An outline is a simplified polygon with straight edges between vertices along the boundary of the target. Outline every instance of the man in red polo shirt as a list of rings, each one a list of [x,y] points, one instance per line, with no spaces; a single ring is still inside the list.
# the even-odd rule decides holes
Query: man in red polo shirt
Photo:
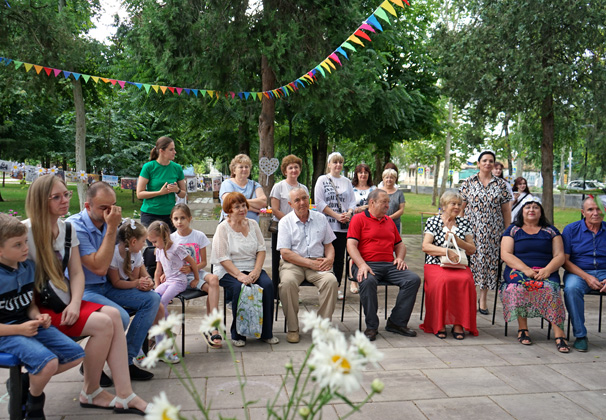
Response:
[[[354,216],[351,220],[347,236],[347,250],[353,262],[352,271],[353,277],[359,282],[359,292],[366,319],[367,328],[364,333],[372,342],[376,339],[379,325],[379,319],[377,315],[378,302],[377,297],[377,283],[382,281],[399,286],[400,290],[394,307],[384,329],[391,332],[411,337],[416,336],[416,332],[407,326],[415,301],[420,282],[419,276],[413,272],[408,270],[404,259],[406,255],[406,249],[394,221],[386,215],[389,207],[389,195],[380,188],[371,192],[368,197],[369,206],[367,210]]]

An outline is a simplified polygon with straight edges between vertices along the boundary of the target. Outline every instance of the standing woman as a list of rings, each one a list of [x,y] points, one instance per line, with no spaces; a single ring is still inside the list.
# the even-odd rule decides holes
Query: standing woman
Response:
[[[281,170],[286,178],[273,186],[270,195],[272,214],[272,226],[275,225],[275,229],[271,231],[272,235],[272,279],[276,285],[279,277],[279,272],[280,252],[276,249],[277,241],[277,222],[288,213],[292,211],[292,207],[289,204],[289,194],[291,190],[298,187],[302,188],[309,194],[307,187],[298,182],[298,176],[301,174],[302,160],[294,155],[289,155],[283,158],[281,165]]]
[[[249,179],[252,163],[251,158],[244,154],[239,154],[234,157],[229,165],[231,178],[222,183],[219,194],[220,200],[222,204],[226,195],[231,192],[238,192],[244,195],[247,200],[248,206],[248,212],[246,217],[259,223],[259,213],[261,209],[267,206],[267,199],[262,187],[259,183]],[[226,215],[223,211],[221,215],[221,220],[225,219]]]
[[[28,225],[29,258],[36,262],[35,289],[38,294],[49,281],[63,291],[71,289],[71,301],[62,312],[58,313],[41,305],[38,298],[39,310],[50,315],[52,324],[69,337],[90,336],[85,348],[84,369],[84,387],[80,394],[80,405],[84,408],[112,409],[116,412],[143,415],[148,404],[133,392],[128,368],[126,339],[120,315],[116,308],[82,300],[85,280],[78,248],[79,242],[75,228],[71,227],[71,246],[67,269],[69,280],[65,279],[62,263],[65,253],[67,224],[61,219],[68,211],[72,192],[67,190],[64,182],[56,176],[46,175],[34,181],[30,187],[26,199],[26,211],[29,218],[22,223]],[[117,396],[112,395],[100,387],[100,377],[106,360],[112,373]]]
[[[463,181],[459,189],[464,201],[463,208],[465,217],[471,222],[475,235],[476,253],[470,256],[470,264],[476,286],[480,286],[479,312],[484,315],[488,315],[487,302],[487,295],[488,289],[495,289],[500,259],[499,255],[501,234],[511,222],[511,203],[512,197],[507,188],[505,181],[492,175],[496,155],[491,151],[483,151],[478,158],[479,172]]]
[[[509,193],[513,195],[513,192],[511,184],[505,179],[503,174],[504,166],[502,162],[496,161],[493,168],[492,173],[495,177],[500,178],[506,181],[506,185],[509,192]],[[511,221],[513,222],[513,219],[514,221],[513,215]]]
[[[186,198],[186,189],[182,167],[173,161],[176,155],[174,142],[170,137],[162,136],[156,142],[156,146],[151,150],[150,161],[143,165],[137,184],[137,198],[144,200],[141,209],[141,223],[147,227],[154,221],[159,220],[164,222],[170,227],[171,233],[175,231],[170,218],[171,212],[176,202],[175,195],[181,198]]]
[[[352,183],[355,199],[355,213],[362,212],[368,208],[368,195],[377,188],[373,183],[370,173],[370,168],[367,164],[363,163],[356,166]]]
[[[383,181],[383,185],[382,189],[388,193],[390,199],[389,208],[386,214],[393,219],[399,232],[401,232],[400,227],[400,220],[404,210],[405,204],[405,198],[402,192],[397,187],[397,183],[398,173],[393,169],[385,169],[382,175]]]
[[[335,275],[340,286],[343,274],[348,227],[355,208],[355,198],[352,185],[349,179],[340,175],[343,168],[344,160],[343,156],[338,152],[333,152],[328,156],[327,165],[327,174],[319,177],[316,182],[314,190],[314,196],[317,210],[325,214],[332,230],[334,231],[336,238],[332,243],[335,250],[335,255],[333,269]],[[343,299],[343,293],[339,289],[338,296],[339,299]]]
[[[522,177],[515,178],[513,189],[512,216],[512,223],[515,223],[516,217],[523,207],[525,203],[534,198],[530,193],[526,179]]]

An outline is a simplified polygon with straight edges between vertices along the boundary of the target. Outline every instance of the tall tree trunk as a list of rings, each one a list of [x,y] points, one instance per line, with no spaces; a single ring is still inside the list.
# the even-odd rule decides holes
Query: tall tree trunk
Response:
[[[259,159],[263,157],[270,159],[274,157],[274,131],[275,109],[275,99],[263,96],[262,101],[262,110],[259,116],[259,126],[258,131],[260,144],[259,145]],[[262,91],[269,91],[275,88],[276,82],[276,78],[272,68],[270,66],[267,56],[263,55],[261,59],[262,87]],[[267,197],[269,197],[272,188],[274,184],[274,178],[273,174],[269,177],[260,170],[259,181],[263,188]]]
[[[542,165],[541,172],[543,180],[543,193],[542,202],[546,217],[553,222],[553,162],[554,158],[553,149],[555,130],[555,124],[553,104],[553,95],[549,94],[544,98],[541,109],[541,118],[542,134],[541,153]]]
[[[76,116],[76,127],[75,150],[76,172],[82,171],[86,171],[86,121],[82,87],[80,80],[72,80],[74,101]],[[84,205],[87,188],[87,184],[82,182],[78,181],[77,185],[78,191],[80,210],[84,209]]]
[[[439,193],[440,197],[444,194],[446,186],[448,179],[450,167],[450,154],[452,138],[453,116],[453,109],[454,107],[452,101],[449,101],[448,106],[448,131],[446,135],[445,155],[443,176],[442,177],[442,182]],[[436,169],[434,186],[437,182],[439,168],[439,160]],[[431,204],[435,205],[435,199],[432,199],[433,203]]]
[[[565,175],[566,153],[565,146],[562,146],[560,157],[560,173],[559,177],[560,193],[560,208],[565,209],[565,203],[566,199],[565,190],[566,185],[565,182]]]
[[[418,172],[419,164],[417,161],[415,168],[415,194],[417,194],[419,193],[418,188]]]
[[[325,169],[327,156],[328,139],[328,135],[326,131],[322,131],[319,136],[318,141],[316,145],[312,145],[312,152],[313,170],[312,183],[308,186],[311,194],[314,195],[314,187],[318,178],[325,173]]]
[[[248,124],[245,122],[240,122],[238,129],[238,154],[245,154],[250,156],[250,140],[248,136]]]
[[[511,114],[507,113],[506,112],[503,124],[504,135],[505,139],[505,153],[507,158],[507,162],[510,173],[511,173],[512,163],[512,156],[511,145],[509,137],[509,122],[511,118]]]
[[[434,172],[433,192],[432,195],[432,206],[436,206],[436,201],[438,194],[438,181],[439,175],[438,177],[441,160],[441,159],[440,155],[436,156],[436,164]],[[441,190],[443,191],[446,180],[443,179],[442,183],[442,187]],[[445,168],[444,173],[446,174],[447,172],[446,165],[445,163]],[[440,197],[442,193],[443,195],[443,192],[440,192]]]

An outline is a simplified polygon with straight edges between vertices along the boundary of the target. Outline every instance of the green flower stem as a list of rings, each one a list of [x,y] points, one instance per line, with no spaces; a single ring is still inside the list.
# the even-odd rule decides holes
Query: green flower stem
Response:
[[[236,357],[234,349],[231,340],[224,340],[227,342],[228,348],[230,352],[236,373],[241,393],[244,407],[244,413],[247,420],[250,420],[250,416],[247,409],[248,405],[245,395],[245,389],[246,381],[243,381],[236,361]]]
[[[298,385],[302,374],[306,366],[312,351],[314,347],[313,343],[307,351],[302,365],[295,377],[295,382],[293,388],[292,394],[289,399],[286,410],[284,414],[284,419],[288,418],[291,408],[293,408],[293,399],[297,394]],[[296,402],[294,406],[294,412],[296,416],[296,409],[300,401],[301,397],[299,397]],[[305,385],[301,393],[302,394],[305,388]],[[307,384],[307,378],[304,383]],[[276,399],[279,397],[276,395]]]
[[[305,391],[310,378],[312,373],[311,369],[308,369],[307,372],[303,385],[300,390],[299,394],[294,404],[294,413],[295,415],[297,411],[296,409],[300,404],[302,400],[305,396],[306,395]],[[297,383],[293,389],[293,397],[296,396],[297,387]],[[301,372],[306,366],[306,363],[305,362],[301,368]],[[311,399],[313,400],[313,392],[311,395]],[[295,418],[293,414],[293,419]]]
[[[345,402],[351,407],[352,407],[352,410],[340,418],[344,419],[350,416],[354,413],[359,411],[361,407],[365,405],[376,393],[375,391],[371,391],[371,392],[362,402],[357,405],[353,403],[347,398],[339,393],[335,393],[335,395],[342,399]]]

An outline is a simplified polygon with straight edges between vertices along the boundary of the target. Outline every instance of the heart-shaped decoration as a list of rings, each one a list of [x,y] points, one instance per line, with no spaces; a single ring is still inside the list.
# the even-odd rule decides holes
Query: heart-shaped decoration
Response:
[[[262,157],[259,161],[259,166],[262,171],[269,177],[270,176],[278,169],[279,165],[279,161],[277,158],[273,158],[269,159],[266,157]]]

